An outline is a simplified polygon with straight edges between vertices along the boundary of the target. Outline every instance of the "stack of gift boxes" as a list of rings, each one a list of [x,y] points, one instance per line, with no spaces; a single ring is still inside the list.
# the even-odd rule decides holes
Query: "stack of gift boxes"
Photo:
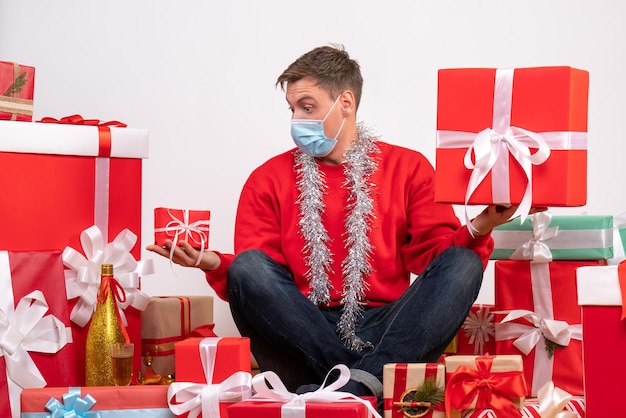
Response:
[[[148,132],[119,123],[85,120],[78,116],[32,122],[34,68],[0,61],[0,120],[0,192],[7,197],[0,208],[0,283],[6,288],[0,308],[0,416],[27,418],[122,411],[148,417],[195,416],[248,417],[315,416],[376,417],[375,400],[350,397],[331,384],[303,397],[288,392],[272,371],[251,376],[249,339],[237,337],[219,338],[212,333],[212,297],[149,297],[140,291],[140,277],[152,273],[150,262],[123,263],[112,247],[138,261],[141,247],[135,234],[141,231],[141,165],[148,152]],[[610,417],[623,406],[626,386],[610,376],[626,373],[622,352],[626,342],[622,296],[626,289],[626,264],[618,264],[615,243],[613,216],[552,216],[546,212],[526,217],[531,206],[583,206],[586,202],[587,72],[564,66],[509,70],[481,69],[443,70],[439,71],[436,200],[461,205],[518,204],[521,219],[495,229],[495,303],[474,306],[454,341],[438,363],[387,364],[384,370],[384,417],[469,417],[554,416],[565,411],[580,417]],[[126,301],[121,306],[131,341],[135,343],[134,370],[140,372],[129,387],[84,387],[85,338],[100,277],[93,270],[110,261],[124,286]],[[155,211],[155,242],[186,240],[201,250],[208,248],[208,213],[157,207]],[[340,380],[350,378],[346,367],[338,365]],[[626,234],[622,227],[615,235]]]
[[[0,327],[0,417],[20,417],[20,394],[24,388],[43,388],[67,392],[67,387],[83,387],[85,378],[85,343],[88,325],[96,303],[100,264],[111,263],[126,295],[125,302],[121,306],[130,339],[139,350],[141,343],[141,313],[149,299],[139,288],[139,277],[150,272],[150,263],[138,262],[140,250],[136,234],[141,231],[141,204],[142,160],[148,155],[148,130],[128,128],[122,123],[85,120],[77,115],[58,120],[46,118],[47,123],[32,122],[35,68],[7,62],[0,63],[0,130],[0,193],[4,196],[0,211],[0,280],[3,286]],[[134,367],[140,368],[141,358],[137,350]]]
[[[389,364],[384,368],[385,417],[425,416],[502,417],[522,416],[549,417],[562,416],[595,418],[618,415],[623,406],[626,387],[619,378],[626,368],[622,353],[626,343],[626,310],[622,311],[622,295],[626,295],[626,267],[623,250],[626,228],[612,216],[553,216],[547,211],[528,216],[532,206],[583,206],[586,202],[586,150],[588,73],[568,67],[545,67],[509,70],[491,69],[453,69],[439,71],[436,195],[438,201],[466,205],[466,220],[469,224],[467,205],[480,204],[518,205],[517,219],[494,229],[494,253],[495,300],[493,305],[475,305],[457,335],[457,352],[445,354],[439,364]],[[443,399],[433,395],[432,385],[445,395]],[[438,372],[428,379],[429,368]]]

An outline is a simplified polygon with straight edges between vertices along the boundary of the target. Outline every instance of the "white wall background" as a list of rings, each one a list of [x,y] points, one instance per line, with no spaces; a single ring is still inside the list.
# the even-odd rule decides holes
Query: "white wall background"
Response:
[[[84,0],[0,0],[0,59],[36,66],[35,121],[44,116],[60,117],[80,112],[86,118],[124,121],[131,127],[150,129],[150,158],[144,161],[142,246],[152,242],[154,206],[212,210],[210,248],[231,252],[234,216],[240,189],[250,171],[270,157],[293,146],[289,133],[289,115],[282,91],[273,87],[277,75],[303,52],[331,42],[342,43],[361,64],[365,82],[360,118],[370,124],[386,141],[420,150],[434,162],[435,144],[437,69],[449,67],[515,67],[567,65],[590,71],[588,205],[580,208],[553,208],[552,214],[581,214],[616,215],[626,210],[626,198],[623,185],[626,139],[620,126],[626,112],[626,24],[626,3],[618,0],[488,0],[356,1],[321,0],[306,3],[284,0],[249,1],[203,0],[112,0],[99,2]],[[180,295],[213,294],[200,271],[176,267],[174,276],[167,261],[143,250],[142,258],[154,258],[159,273],[143,278],[142,288],[150,295]],[[216,333],[223,336],[237,334],[226,303],[215,300]],[[478,301],[493,303],[493,277],[489,269]]]

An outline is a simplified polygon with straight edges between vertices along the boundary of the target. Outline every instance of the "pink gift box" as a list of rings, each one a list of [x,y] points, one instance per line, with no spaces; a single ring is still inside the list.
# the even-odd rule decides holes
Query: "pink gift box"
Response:
[[[618,265],[586,267],[582,267],[577,270],[578,301],[582,309],[584,371],[585,385],[584,391],[587,411],[589,418],[600,418],[620,415],[626,408],[626,359],[624,355],[626,344],[626,321],[624,313],[626,305],[626,262],[622,262]]]

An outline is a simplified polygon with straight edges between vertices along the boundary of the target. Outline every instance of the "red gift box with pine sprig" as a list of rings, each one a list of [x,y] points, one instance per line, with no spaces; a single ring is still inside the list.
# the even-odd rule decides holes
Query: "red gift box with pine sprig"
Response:
[[[509,312],[496,314],[495,326],[496,342],[496,354],[515,354],[522,355],[524,363],[524,371],[528,385],[528,396],[537,396],[538,391],[547,381],[552,380],[556,386],[575,396],[583,395],[582,342],[581,312],[578,304],[576,284],[576,270],[581,267],[605,264],[605,261],[558,261],[539,263],[511,260],[497,260],[495,264],[494,272],[495,284],[495,304],[498,311]],[[510,320],[504,321],[508,314]]]
[[[35,67],[23,65],[13,62],[0,61],[0,120],[27,121],[32,121],[33,110],[34,106],[34,93]]]

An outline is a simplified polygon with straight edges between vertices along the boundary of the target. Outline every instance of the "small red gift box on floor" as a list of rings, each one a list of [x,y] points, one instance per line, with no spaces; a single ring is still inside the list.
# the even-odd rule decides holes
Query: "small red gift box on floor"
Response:
[[[325,418],[330,417],[353,418],[369,418],[373,416],[381,418],[377,411],[376,397],[358,397],[340,390],[349,380],[350,372],[346,365],[336,365],[329,374],[337,369],[340,374],[339,378],[326,386],[326,378],[323,385],[318,390],[298,395],[288,392],[280,378],[273,372],[264,372],[257,375],[252,379],[252,385],[255,392],[254,397],[235,404],[228,407],[228,418],[277,418],[288,417]]]
[[[219,413],[220,418],[226,418],[226,408],[232,403],[250,397],[251,385],[250,342],[248,338],[242,337],[208,337],[206,338],[190,338],[175,344],[176,381],[170,387],[168,394],[171,409],[181,416],[187,416],[186,412],[190,413],[201,404],[203,410],[208,409],[215,413]],[[211,392],[215,396],[208,396]]]
[[[626,379],[626,357],[623,352],[626,345],[626,260],[618,265],[587,267],[582,267],[577,270],[578,302],[582,309],[583,343],[585,390],[585,398],[588,417],[593,418],[619,416],[626,408]]]
[[[20,391],[25,388],[75,384],[79,381],[79,372],[82,366],[76,363],[74,348],[75,344],[71,343],[70,317],[64,283],[65,281],[61,253],[57,251],[34,251],[14,252],[0,251],[0,299],[0,331],[2,342],[0,346],[0,417],[18,417],[20,408]]]
[[[389,363],[384,366],[383,373],[383,384],[384,418],[405,418],[408,414],[428,418],[446,418],[443,400],[438,404],[434,404],[429,400],[415,399],[414,393],[419,392],[423,389],[427,380],[431,381],[443,394],[445,390],[445,367],[443,363]],[[429,402],[424,406],[415,404],[415,402]],[[407,415],[402,411],[407,410]]]
[[[142,312],[141,320],[142,332],[142,355],[150,354],[153,360],[152,367],[155,372],[162,376],[173,375],[175,371],[175,343],[185,340],[194,329],[204,325],[213,324],[213,296],[162,296],[160,297],[151,297],[147,307]]]
[[[552,380],[556,386],[575,396],[583,394],[581,313],[578,304],[576,285],[576,270],[580,267],[604,264],[604,261],[556,261],[548,263],[532,263],[528,261],[498,260],[495,264],[494,272],[495,282],[495,304],[498,310],[510,312],[504,323],[505,315],[500,313],[496,314],[496,354],[521,354],[524,361],[524,371],[529,390],[526,396],[536,396],[539,389],[547,382]]]
[[[176,382],[219,383],[238,371],[251,373],[250,354],[250,339],[243,337],[211,337],[207,338],[189,338],[175,344],[175,358]],[[208,376],[210,381],[206,380]]]
[[[195,248],[205,250],[208,248],[210,222],[210,211],[206,210],[198,210],[176,209],[160,207],[154,209],[155,239],[155,245],[163,246],[166,239],[172,240],[175,246],[180,241],[186,241]]]
[[[18,121],[32,121],[32,117],[34,104],[34,93],[35,67],[22,65],[17,63],[0,61],[0,119]]]
[[[524,202],[530,206],[581,206],[586,203],[587,115],[589,75],[587,71],[562,66],[510,69],[480,68],[443,69],[438,72],[437,131],[435,201],[461,204],[519,204]]]
[[[40,418],[74,416],[72,417],[102,416],[156,418],[175,418],[174,414],[169,410],[167,402],[167,393],[168,387],[164,385],[134,385],[130,386],[57,387],[50,387],[38,389],[27,389],[22,392],[22,418]]]
[[[328,402],[324,403],[307,403],[305,409],[305,418],[369,418],[371,415],[366,406],[362,403],[355,401],[344,401],[333,403]],[[280,412],[284,404],[279,402],[253,401],[243,401],[227,407],[228,418],[282,418],[284,415]]]

